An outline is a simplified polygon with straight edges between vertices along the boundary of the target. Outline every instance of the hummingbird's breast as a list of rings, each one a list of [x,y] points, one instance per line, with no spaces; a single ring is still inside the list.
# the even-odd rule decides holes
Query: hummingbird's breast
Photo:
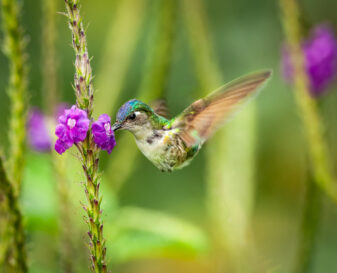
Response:
[[[177,134],[179,130],[177,129],[173,129],[169,130],[154,130],[150,132],[144,132],[144,136],[136,139],[137,145],[143,154],[158,168],[162,171],[171,171],[177,168],[185,162],[187,158],[187,152],[185,148],[184,144]]]

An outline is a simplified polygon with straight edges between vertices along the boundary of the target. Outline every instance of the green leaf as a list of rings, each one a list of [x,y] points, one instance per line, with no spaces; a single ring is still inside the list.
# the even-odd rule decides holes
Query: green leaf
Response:
[[[197,227],[191,224],[172,216],[167,215],[163,213],[134,207],[124,207],[119,210],[116,217],[111,224],[108,224],[107,231],[113,232],[112,241],[108,240],[109,254],[114,263],[120,263],[135,259],[161,257],[193,257],[206,252],[208,248],[208,241],[204,232]]]

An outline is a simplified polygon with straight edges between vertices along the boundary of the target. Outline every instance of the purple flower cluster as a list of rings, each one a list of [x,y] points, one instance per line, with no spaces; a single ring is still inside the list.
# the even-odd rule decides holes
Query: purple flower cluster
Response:
[[[307,74],[309,78],[311,91],[312,95],[317,96],[321,94],[335,78],[337,71],[337,40],[332,30],[327,25],[318,25],[313,31],[310,37],[302,43],[302,48],[305,58],[305,66]],[[287,81],[292,82],[293,80],[293,67],[289,55],[289,51],[286,46],[283,51],[282,65],[283,75]]]
[[[94,137],[94,141],[98,147],[99,147],[103,150],[105,150],[110,154],[116,143],[114,135],[114,131],[111,128],[111,122],[110,117],[106,114],[102,114],[97,121],[92,124],[92,132]]]
[[[68,149],[75,143],[82,142],[86,137],[90,122],[87,116],[87,113],[83,110],[78,108],[74,105],[69,109],[65,110],[63,115],[58,118],[59,124],[56,126],[55,133],[58,138],[55,144],[55,150],[60,154],[64,153]]]
[[[56,126],[55,133],[58,138],[55,144],[55,150],[60,154],[64,153],[68,149],[75,143],[78,143],[84,141],[87,135],[87,133],[90,127],[90,121],[88,118],[86,111],[78,108],[74,105],[70,109],[66,109],[62,115],[58,118],[59,124]],[[116,144],[114,136],[114,132],[111,129],[110,117],[106,114],[102,114],[97,121],[92,124],[92,133],[94,137],[94,141],[99,148],[106,151],[110,154],[112,150]]]

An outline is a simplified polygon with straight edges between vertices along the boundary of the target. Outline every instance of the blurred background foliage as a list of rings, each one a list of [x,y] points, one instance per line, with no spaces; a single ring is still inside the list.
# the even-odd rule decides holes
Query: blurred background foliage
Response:
[[[255,267],[243,272],[288,272],[292,270],[299,237],[300,222],[307,169],[306,151],[301,124],[290,86],[285,84],[280,74],[280,51],[284,41],[278,1],[219,0],[201,1],[204,22],[195,21],[204,26],[211,60],[216,66],[207,66],[200,75],[193,51],[205,45],[195,37],[194,50],[190,39],[188,13],[197,10],[198,1],[120,0],[82,1],[81,10],[87,24],[88,51],[93,58],[92,65],[95,76],[94,84],[96,91],[95,116],[106,112],[114,117],[119,106],[128,99],[138,97],[153,99],[153,92],[167,97],[171,115],[177,114],[206,91],[211,91],[221,81],[226,82],[245,73],[264,68],[271,68],[274,72],[273,78],[256,99],[252,109],[246,109],[238,116],[255,112],[253,122],[254,129],[250,140],[254,142],[252,161],[254,179],[245,187],[249,187],[249,206],[247,246],[238,260],[232,261],[230,248],[223,252],[213,245],[220,239],[209,213],[207,160],[209,156],[207,144],[188,168],[169,174],[159,172],[138,151],[132,138],[126,133],[117,133],[117,146],[110,156],[102,151],[104,232],[107,240],[107,260],[113,272],[221,272],[220,267],[234,272],[222,264],[240,263]],[[60,253],[64,247],[59,240],[62,228],[59,224],[60,202],[51,154],[28,151],[26,158],[22,196],[22,205],[27,232],[27,245],[31,272],[60,272]],[[29,105],[45,108],[46,84],[42,84],[44,75],[43,70],[42,0],[24,1],[22,13],[25,32],[29,40],[27,48],[29,55]],[[63,158],[70,202],[68,208],[72,217],[72,262],[75,272],[88,272],[85,226],[80,201],[84,199],[81,170],[73,155]],[[333,273],[337,265],[337,213],[336,204],[325,197],[311,272]],[[70,33],[64,17],[55,13],[57,88],[58,98],[73,105],[74,93],[71,86],[74,72],[74,58],[70,43]],[[337,160],[337,98],[336,85],[332,85],[329,91],[318,99],[326,131],[326,137],[336,174]],[[303,20],[307,28],[321,22],[329,22],[337,31],[336,0],[300,1]],[[8,77],[8,61],[0,54],[0,80],[2,87],[0,94],[0,142],[6,145],[9,114],[9,104],[5,89]],[[56,11],[64,11],[63,1],[56,1]],[[241,172],[240,157],[234,171]],[[217,169],[227,169],[218,162]],[[242,125],[239,130],[250,130]]]

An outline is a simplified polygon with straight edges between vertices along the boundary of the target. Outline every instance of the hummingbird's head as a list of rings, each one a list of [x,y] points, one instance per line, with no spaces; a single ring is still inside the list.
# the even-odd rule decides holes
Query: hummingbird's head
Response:
[[[136,99],[132,99],[123,104],[117,112],[116,121],[111,128],[115,131],[119,129],[124,130],[128,130],[136,135],[142,130],[148,128],[150,129],[152,124],[151,117],[155,114],[151,107],[144,103]]]

